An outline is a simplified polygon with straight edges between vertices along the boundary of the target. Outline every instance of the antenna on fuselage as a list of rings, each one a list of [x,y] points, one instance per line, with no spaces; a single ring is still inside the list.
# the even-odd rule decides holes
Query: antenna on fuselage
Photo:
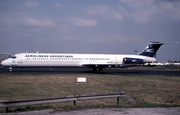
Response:
[[[135,54],[137,55],[138,54],[138,50],[134,50]]]

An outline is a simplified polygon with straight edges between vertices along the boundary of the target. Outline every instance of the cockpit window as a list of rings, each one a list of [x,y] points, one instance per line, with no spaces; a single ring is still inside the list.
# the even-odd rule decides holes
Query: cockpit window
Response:
[[[11,58],[15,59],[17,57],[14,55],[12,55]]]

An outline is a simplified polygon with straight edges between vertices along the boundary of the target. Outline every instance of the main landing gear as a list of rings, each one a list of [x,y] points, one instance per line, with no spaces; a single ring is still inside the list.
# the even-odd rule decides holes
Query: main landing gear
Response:
[[[103,69],[101,68],[97,69],[99,68],[93,68],[93,70],[92,70],[94,73],[98,73],[102,74],[103,73]]]

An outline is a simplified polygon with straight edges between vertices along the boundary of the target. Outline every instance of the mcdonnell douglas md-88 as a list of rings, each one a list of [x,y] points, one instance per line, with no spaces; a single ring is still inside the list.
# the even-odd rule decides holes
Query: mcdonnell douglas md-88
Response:
[[[160,47],[162,45],[166,43],[158,42],[150,42],[150,43],[142,52],[137,54],[138,55],[117,54],[71,54],[51,53],[21,53],[13,55],[12,56],[12,57],[7,59],[3,61],[2,62],[1,64],[6,67],[8,67],[11,72],[13,68],[17,68],[17,67],[22,68],[37,67],[35,68],[42,67],[50,68],[61,67],[87,67],[92,68],[94,72],[104,73],[103,72],[103,68],[114,67],[114,68],[118,67],[121,68],[134,66],[143,65],[144,63],[148,63],[155,62],[156,60],[156,53]]]

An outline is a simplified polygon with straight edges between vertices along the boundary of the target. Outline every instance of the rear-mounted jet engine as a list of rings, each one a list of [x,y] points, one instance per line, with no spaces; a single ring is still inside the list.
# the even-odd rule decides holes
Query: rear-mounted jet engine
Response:
[[[143,59],[131,58],[124,58],[123,60],[124,64],[144,64],[144,63]]]

